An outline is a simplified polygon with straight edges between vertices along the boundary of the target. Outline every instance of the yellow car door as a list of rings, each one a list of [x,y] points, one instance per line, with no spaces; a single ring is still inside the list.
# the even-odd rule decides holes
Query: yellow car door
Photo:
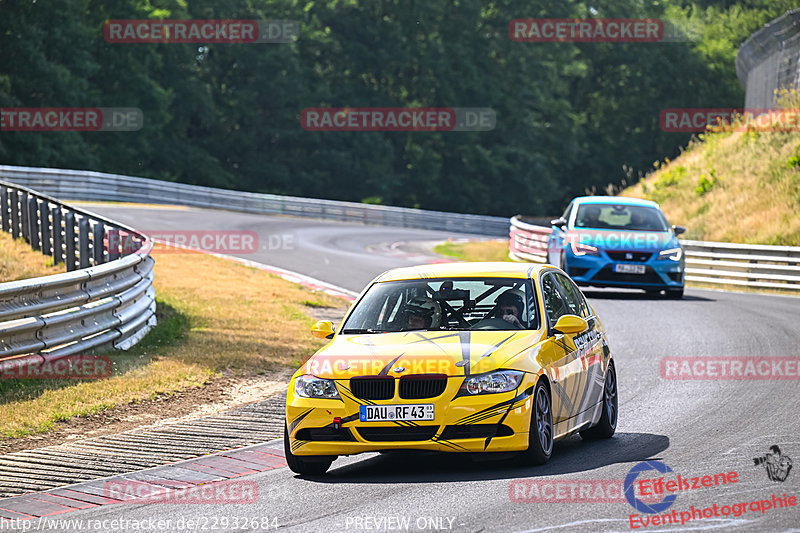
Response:
[[[571,430],[574,426],[574,419],[583,407],[584,394],[587,380],[586,362],[577,348],[574,339],[575,335],[566,335],[554,332],[553,327],[560,317],[573,313],[567,302],[552,271],[544,274],[541,278],[541,289],[545,311],[548,336],[541,346],[538,359],[544,365],[551,384],[551,399],[555,437]]]

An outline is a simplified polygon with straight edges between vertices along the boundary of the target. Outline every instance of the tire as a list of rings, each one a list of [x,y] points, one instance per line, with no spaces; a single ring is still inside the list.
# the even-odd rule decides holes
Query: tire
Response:
[[[684,288],[682,287],[679,289],[669,289],[665,290],[667,298],[674,299],[680,299],[683,297],[684,293]]]
[[[285,456],[289,469],[295,473],[302,475],[322,475],[327,472],[336,456],[297,456],[292,453],[286,425],[284,427],[284,448]]]
[[[615,432],[618,419],[618,405],[617,382],[615,370],[613,362],[609,366],[607,372],[603,390],[602,414],[600,420],[597,425],[588,429],[580,431],[580,434],[583,439],[590,440],[610,438]]]
[[[568,274],[566,262],[565,252],[562,250],[560,254],[560,264],[558,265],[561,270]]]
[[[553,448],[553,437],[554,433],[550,393],[545,385],[544,380],[540,379],[535,388],[533,396],[533,407],[531,411],[531,422],[529,434],[529,448],[524,454],[525,462],[532,465],[543,465],[550,459]]]

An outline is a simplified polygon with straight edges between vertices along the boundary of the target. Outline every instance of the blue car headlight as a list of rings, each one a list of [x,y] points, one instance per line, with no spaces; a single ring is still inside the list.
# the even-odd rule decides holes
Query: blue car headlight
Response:
[[[470,395],[487,394],[509,392],[517,388],[522,380],[525,372],[509,370],[500,370],[470,377],[464,380],[460,393],[463,395]]]
[[[333,380],[320,378],[308,374],[297,377],[295,381],[295,392],[298,396],[306,398],[340,399],[338,391]]]
[[[682,257],[683,253],[681,247],[672,248],[663,250],[659,253],[658,260],[666,260],[679,261]]]
[[[578,242],[571,242],[570,244],[572,252],[575,256],[579,256],[590,255],[597,256],[599,255],[598,248],[590,245]]]

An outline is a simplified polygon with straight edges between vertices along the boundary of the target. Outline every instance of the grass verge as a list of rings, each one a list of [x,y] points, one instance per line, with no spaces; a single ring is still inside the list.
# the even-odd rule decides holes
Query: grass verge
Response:
[[[622,191],[621,195],[650,199],[658,202],[671,223],[688,227],[687,239],[775,245],[800,245],[800,161],[800,132],[756,131],[752,129],[745,131],[711,131],[699,135],[677,159],[654,163],[655,170],[633,186]],[[800,102],[799,94],[784,92],[778,100],[786,107],[796,108]]]
[[[508,241],[496,239],[495,240],[456,242],[458,241],[447,241],[434,247],[434,252],[439,254],[456,258],[461,260],[470,262],[483,261],[511,261],[508,256]]]
[[[15,241],[10,234],[0,231],[0,282],[5,282],[66,272],[64,265],[54,266],[52,258],[44,255],[40,252],[32,250],[26,241],[20,238]]]
[[[150,399],[203,385],[216,376],[252,376],[298,366],[325,342],[310,335],[309,330],[313,320],[307,313],[309,306],[345,308],[348,304],[343,300],[299,286],[259,270],[203,254],[161,254],[156,257],[155,286],[158,297],[159,325],[130,351],[107,353],[114,361],[112,377],[101,380],[0,380],[0,438],[19,437],[49,431],[57,423],[72,417],[90,415],[115,406]]]

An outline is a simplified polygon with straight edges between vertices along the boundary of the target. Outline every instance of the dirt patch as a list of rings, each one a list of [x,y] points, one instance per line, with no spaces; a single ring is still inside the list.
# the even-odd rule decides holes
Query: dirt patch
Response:
[[[89,416],[74,417],[67,421],[58,423],[56,429],[44,434],[0,441],[0,454],[65,443],[73,440],[118,433],[137,428],[165,425],[212,415],[265,399],[284,390],[291,376],[291,371],[287,369],[272,373],[268,376],[226,377],[214,378],[202,387],[183,390],[172,394],[118,406]]]

